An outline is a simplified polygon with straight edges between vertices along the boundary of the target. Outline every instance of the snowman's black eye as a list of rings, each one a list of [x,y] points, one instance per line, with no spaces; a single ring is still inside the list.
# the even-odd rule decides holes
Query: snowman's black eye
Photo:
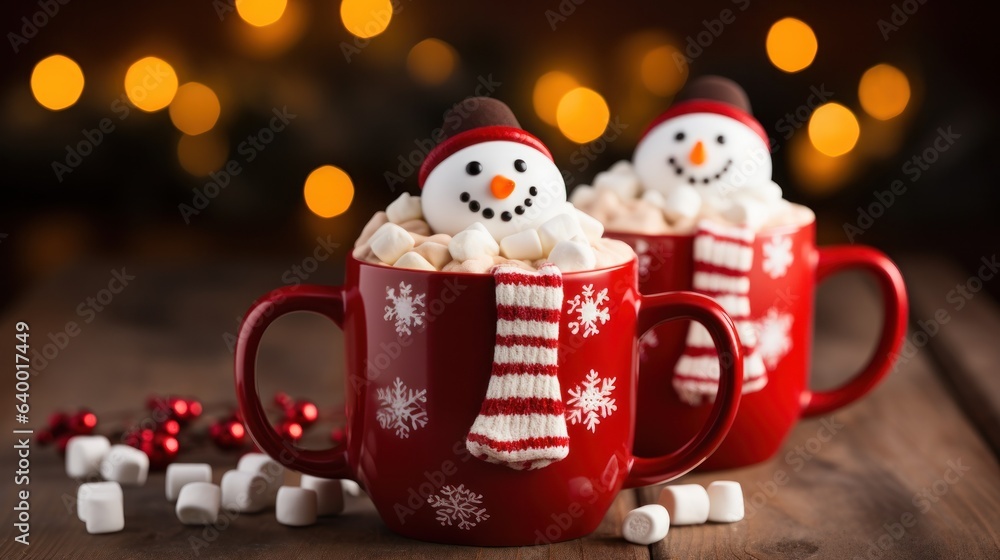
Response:
[[[725,143],[725,139],[723,135],[719,135],[716,139],[718,143],[719,144],[723,144]]]
[[[519,160],[515,160],[514,165],[515,169],[519,172],[525,172],[527,168],[526,163],[524,160],[518,159]]]
[[[675,140],[679,142],[679,141],[683,141],[685,138],[685,133],[683,132],[677,132],[675,136]]]
[[[469,175],[477,175],[481,173],[483,169],[482,164],[476,161],[469,162],[466,167],[466,170]]]

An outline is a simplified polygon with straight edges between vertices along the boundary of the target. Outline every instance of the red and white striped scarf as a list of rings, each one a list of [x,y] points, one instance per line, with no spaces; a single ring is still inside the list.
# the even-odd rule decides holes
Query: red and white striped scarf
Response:
[[[732,318],[739,334],[744,354],[744,394],[760,390],[767,382],[766,370],[762,360],[756,351],[757,337],[755,326],[750,319],[751,314],[749,297],[750,285],[749,272],[753,264],[754,254],[753,247],[755,232],[747,228],[727,227],[708,221],[701,221],[695,234],[693,258],[694,262],[693,289],[715,299]],[[687,335],[685,350],[675,367],[673,385],[682,400],[692,405],[699,405],[703,398],[713,401],[718,389],[720,366],[716,349],[709,333],[700,323],[692,322]]]
[[[563,293],[561,272],[554,265],[544,264],[537,272],[527,271],[512,265],[499,265],[493,269],[496,287],[497,325],[493,367],[485,399],[467,437],[466,445],[471,454],[483,460],[521,470],[541,468],[567,457],[569,441],[558,375],[558,340]]]

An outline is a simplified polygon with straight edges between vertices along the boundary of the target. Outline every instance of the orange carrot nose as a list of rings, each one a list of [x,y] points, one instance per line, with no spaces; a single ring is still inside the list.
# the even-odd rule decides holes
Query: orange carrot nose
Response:
[[[689,160],[695,165],[699,165],[703,164],[706,158],[704,146],[701,141],[697,141],[689,155]]]
[[[502,175],[496,175],[491,181],[490,188],[493,195],[498,199],[504,199],[511,195],[515,187],[515,182],[512,180]]]

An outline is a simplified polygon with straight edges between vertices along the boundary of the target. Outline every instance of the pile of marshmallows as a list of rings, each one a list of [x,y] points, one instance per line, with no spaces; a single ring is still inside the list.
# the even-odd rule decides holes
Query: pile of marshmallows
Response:
[[[409,269],[484,273],[497,263],[514,262],[525,268],[535,268],[545,261],[553,263],[563,272],[586,270],[623,263],[631,257],[631,250],[621,242],[602,238],[604,229],[602,223],[566,202],[566,210],[545,222],[536,229],[526,229],[505,237],[498,243],[481,223],[476,222],[453,237],[446,234],[431,234],[429,226],[423,219],[420,198],[404,193],[383,211],[376,213],[363,230],[356,244],[355,256],[360,259]]]
[[[671,212],[665,207],[666,201],[659,191],[642,189],[639,178],[629,161],[623,160],[616,163],[606,171],[597,173],[593,181],[593,186],[581,185],[574,189],[569,197],[571,203],[607,225],[611,231],[627,231],[653,235],[693,230],[695,220],[683,217],[691,212],[686,207],[683,212]],[[700,201],[692,202],[700,205]]]
[[[648,545],[666,538],[670,525],[687,525],[702,524],[708,521],[719,523],[732,523],[744,518],[744,501],[740,483],[733,481],[714,481],[706,488],[696,484],[674,485],[663,488],[656,503],[634,509],[625,516],[622,527],[623,538],[635,544]]]
[[[220,485],[212,484],[212,470],[209,464],[170,464],[166,472],[166,496],[168,501],[176,501],[176,514],[181,523],[192,525],[210,525],[217,522],[221,509],[246,513],[258,512],[270,506],[275,506],[277,522],[291,526],[304,526],[314,524],[318,516],[339,514],[344,508],[344,494],[359,496],[362,489],[353,481],[328,479],[302,475],[300,487],[283,486],[285,468],[262,453],[249,453],[240,458],[236,469],[225,472]],[[78,516],[90,534],[117,532],[124,528],[123,485],[140,486],[146,483],[149,465],[148,457],[141,451],[126,445],[111,445],[105,436],[75,436],[66,445],[66,475],[75,478],[87,478],[99,475],[106,481],[81,484],[77,494]]]

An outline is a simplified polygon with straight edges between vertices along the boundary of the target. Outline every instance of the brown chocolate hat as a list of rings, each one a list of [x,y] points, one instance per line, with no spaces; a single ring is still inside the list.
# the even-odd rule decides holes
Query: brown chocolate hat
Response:
[[[748,113],[752,114],[749,98],[743,88],[734,81],[724,77],[715,75],[704,75],[693,80],[675,97],[675,102],[696,99],[717,101],[731,105]]]

